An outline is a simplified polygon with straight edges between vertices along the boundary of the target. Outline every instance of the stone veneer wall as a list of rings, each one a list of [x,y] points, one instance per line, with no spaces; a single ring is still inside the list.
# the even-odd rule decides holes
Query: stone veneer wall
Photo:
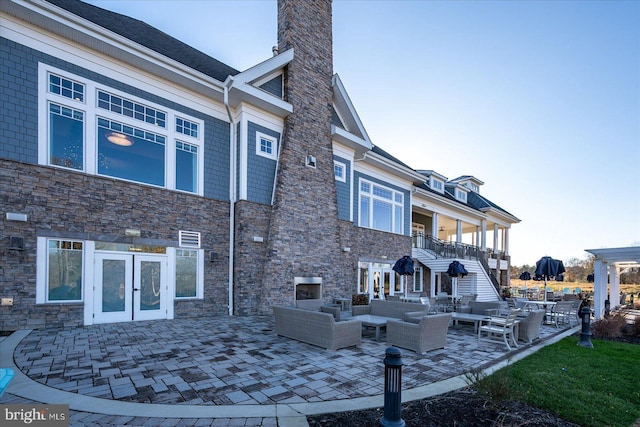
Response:
[[[330,132],[332,97],[331,79],[332,75],[332,39],[331,0],[278,0],[278,19],[279,51],[295,48],[294,58],[285,71],[285,99],[293,105],[293,112],[285,121],[274,200],[270,220],[267,247],[267,262],[264,269],[263,284],[265,291],[264,304],[269,307],[275,304],[292,304],[294,299],[293,280],[296,276],[323,276],[323,289],[325,294],[333,292],[338,284],[339,273],[335,270],[343,254],[340,250],[336,195],[333,172],[332,142]],[[306,155],[315,156],[318,165],[313,169],[305,165]]]
[[[83,304],[35,304],[36,292],[36,262],[44,262],[36,259],[36,236],[76,238],[96,238],[107,241],[123,241],[125,228],[141,229],[141,243],[163,243],[169,246],[177,246],[179,230],[197,231],[202,233],[202,246],[205,250],[204,300],[186,300],[174,302],[175,317],[191,317],[207,315],[222,315],[228,313],[228,257],[229,203],[208,199],[182,193],[59,169],[4,160],[0,160],[0,211],[4,215],[0,220],[0,251],[5,262],[0,271],[0,297],[14,297],[14,306],[0,306],[0,330],[81,325],[83,321]],[[8,237],[14,235],[25,237],[25,251],[8,250]],[[28,214],[29,222],[5,221],[4,212],[19,212]],[[217,259],[212,262],[208,261],[209,250],[218,253]],[[91,285],[93,277],[84,277],[84,286]]]

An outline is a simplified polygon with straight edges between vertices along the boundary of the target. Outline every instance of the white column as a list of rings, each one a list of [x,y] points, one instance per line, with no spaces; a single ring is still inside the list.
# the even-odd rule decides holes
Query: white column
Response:
[[[594,263],[594,316],[595,320],[601,319],[604,314],[604,302],[606,298],[607,282],[607,265],[600,260],[596,259]]]
[[[485,219],[481,220],[481,250],[485,252],[487,248],[486,245],[487,238],[486,237],[487,230],[486,228],[487,224]]]
[[[497,224],[494,224],[494,228],[493,245],[493,249],[494,253],[495,253],[499,252],[498,243],[498,236],[499,228]]]
[[[610,278],[609,295],[610,304],[611,310],[620,305],[620,281],[619,268],[614,263],[609,269]]]
[[[434,238],[438,238],[438,231],[439,227],[438,223],[439,217],[438,213],[435,213],[434,211],[432,218],[432,225],[431,234]]]
[[[457,243],[461,243],[462,241],[462,221],[460,220],[456,220],[456,241]]]
[[[434,269],[430,269],[430,291],[429,295],[433,297],[434,296],[436,296],[436,273],[432,270]]]
[[[474,243],[473,241],[474,246],[480,246],[481,238],[480,226],[476,226],[476,231],[474,235]]]
[[[504,231],[504,241],[505,239],[504,251],[506,255],[509,255],[509,228],[505,228]]]

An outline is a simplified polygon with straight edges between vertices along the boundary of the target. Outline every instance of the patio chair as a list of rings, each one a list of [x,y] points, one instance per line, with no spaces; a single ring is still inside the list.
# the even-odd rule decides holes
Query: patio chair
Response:
[[[424,353],[427,351],[446,347],[446,339],[448,328],[452,315],[451,313],[431,315],[422,317],[417,324],[400,320],[387,320],[386,329],[387,344],[412,350],[420,354]]]
[[[577,325],[578,322],[577,309],[579,307],[581,300],[576,300],[572,301],[558,301],[551,311],[551,318],[557,328],[561,324],[568,323],[571,328],[573,324],[574,319]]]
[[[540,334],[540,330],[543,320],[544,320],[545,310],[541,309],[528,312],[526,317],[521,318],[518,327],[518,339],[525,342],[529,343],[535,339],[539,338]]]
[[[514,328],[517,320],[517,316],[520,310],[511,310],[506,317],[492,317],[487,320],[487,323],[482,325],[478,328],[478,344],[482,339],[491,340],[502,339],[509,352],[512,349],[509,343],[513,344],[515,348],[518,347],[515,335]],[[482,336],[486,333],[486,337]]]
[[[453,309],[453,304],[449,294],[445,293],[438,293],[436,299],[436,305],[437,307],[440,311],[445,312],[449,311]]]

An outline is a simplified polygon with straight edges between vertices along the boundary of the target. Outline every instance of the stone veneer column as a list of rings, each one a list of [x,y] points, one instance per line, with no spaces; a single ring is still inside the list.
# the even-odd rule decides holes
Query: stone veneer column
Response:
[[[332,6],[330,0],[278,0],[278,47],[281,52],[294,47],[294,58],[285,71],[285,99],[293,105],[293,112],[285,122],[274,201],[270,219],[265,268],[263,277],[264,303],[263,310],[267,313],[273,304],[292,304],[294,299],[294,276],[321,276],[323,280],[323,295],[329,295],[339,276],[336,271],[341,259],[337,205],[333,166],[332,142],[330,133],[332,98],[331,78],[333,73],[332,54]],[[308,154],[316,158],[316,168],[304,165]]]

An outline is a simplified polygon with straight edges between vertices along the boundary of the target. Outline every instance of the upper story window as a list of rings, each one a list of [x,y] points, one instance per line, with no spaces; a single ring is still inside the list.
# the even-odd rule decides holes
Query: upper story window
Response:
[[[340,162],[334,161],[334,175],[336,180],[342,182],[346,182],[346,166],[345,164]]]
[[[44,124],[40,128],[39,163],[81,171],[94,175],[100,175],[203,195],[203,172],[204,160],[202,154],[203,140],[202,121],[153,104],[89,80],[40,64],[39,77],[41,84],[40,122]],[[167,125],[175,122],[175,127]]]
[[[274,138],[265,134],[256,131],[256,154],[261,156],[275,160],[277,159],[277,140]]]
[[[430,185],[432,189],[441,193],[445,192],[444,191],[444,182],[435,178],[432,177],[430,180]]]
[[[457,201],[458,200],[465,203],[467,202],[467,194],[466,192],[456,188],[455,193]]]
[[[64,78],[55,74],[49,74],[49,92],[55,94],[71,99],[81,102],[84,102],[85,86],[82,84],[70,79]]]
[[[361,179],[360,184],[359,213],[359,226],[400,234],[404,233],[404,194],[398,191]]]
[[[99,108],[102,108],[128,117],[164,128],[166,127],[166,113],[122,97],[116,96],[106,92],[98,90],[98,100],[97,104]]]

